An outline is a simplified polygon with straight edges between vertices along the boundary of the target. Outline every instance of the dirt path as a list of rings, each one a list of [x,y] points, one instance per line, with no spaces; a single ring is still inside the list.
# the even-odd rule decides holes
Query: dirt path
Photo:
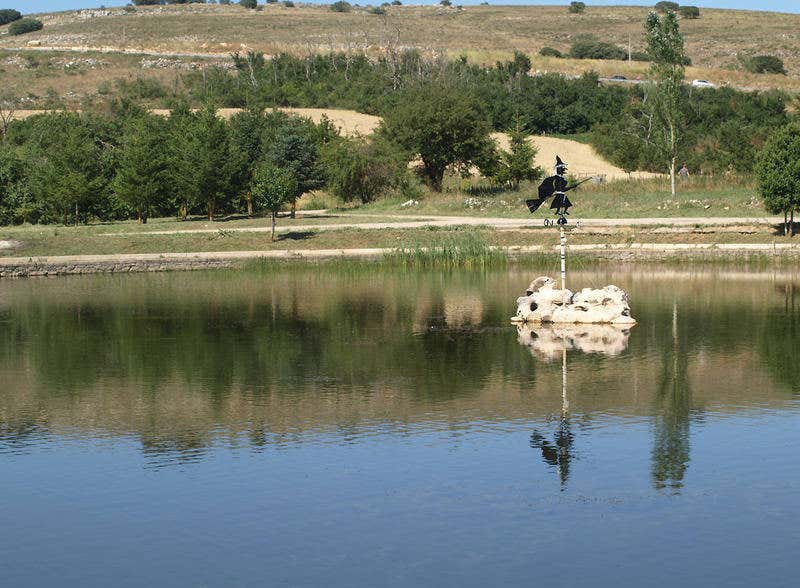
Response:
[[[433,218],[429,215],[424,217],[396,215],[385,215],[384,217],[397,218],[398,222],[360,222],[333,224],[305,225],[301,224],[277,227],[276,232],[282,233],[308,231],[322,231],[355,228],[362,229],[407,229],[429,227],[476,226],[498,229],[536,228],[544,226],[541,218],[530,219],[449,216]],[[627,227],[667,225],[676,227],[742,225],[771,225],[781,223],[783,218],[773,217],[697,217],[675,218],[662,217],[656,218],[610,219],[583,219],[573,222],[571,226],[580,227]],[[227,232],[251,232],[256,233],[271,232],[271,226],[256,227],[197,229],[100,233],[103,236],[207,234],[217,233],[223,229]],[[339,214],[334,216],[354,218],[358,218],[358,215]]]

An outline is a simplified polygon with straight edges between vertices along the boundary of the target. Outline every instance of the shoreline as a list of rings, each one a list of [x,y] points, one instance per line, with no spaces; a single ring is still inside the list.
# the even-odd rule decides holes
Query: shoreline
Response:
[[[339,260],[350,261],[381,261],[394,254],[402,254],[403,248],[354,248],[350,249],[325,249],[303,250],[298,249],[212,252],[91,255],[19,257],[0,257],[0,278],[13,278],[111,273],[128,273],[239,268],[249,261],[261,261],[315,263]],[[730,243],[726,244],[658,243],[633,243],[629,244],[589,244],[571,245],[568,251],[595,259],[623,261],[662,261],[686,258],[697,260],[745,261],[751,258],[800,261],[800,243]],[[558,252],[558,246],[533,245],[529,246],[493,246],[492,250],[505,252],[511,261],[522,262],[526,257]]]

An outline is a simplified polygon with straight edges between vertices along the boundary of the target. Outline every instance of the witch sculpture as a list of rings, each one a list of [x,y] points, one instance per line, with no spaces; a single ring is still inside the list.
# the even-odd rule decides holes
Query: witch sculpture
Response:
[[[533,213],[547,200],[552,197],[550,208],[555,210],[555,213],[558,217],[558,225],[568,224],[565,215],[569,215],[568,211],[572,204],[566,193],[576,188],[592,178],[588,178],[572,185],[568,185],[568,181],[565,177],[567,166],[558,155],[556,157],[556,164],[554,170],[554,175],[545,178],[538,188],[538,198],[534,199],[526,200],[526,204],[530,212]]]
[[[591,178],[570,185],[565,177],[568,166],[556,155],[555,175],[546,178],[538,188],[538,198],[525,201],[526,205],[532,214],[549,198],[553,198],[549,208],[555,210],[560,237],[560,263],[561,285],[557,290],[555,280],[545,276],[540,277],[532,282],[524,296],[517,299],[517,312],[511,321],[522,323],[554,323],[632,325],[637,322],[631,317],[627,294],[616,286],[610,285],[598,290],[586,288],[575,294],[566,288],[566,269],[567,215],[572,203],[566,194]],[[547,220],[544,226],[550,226]]]

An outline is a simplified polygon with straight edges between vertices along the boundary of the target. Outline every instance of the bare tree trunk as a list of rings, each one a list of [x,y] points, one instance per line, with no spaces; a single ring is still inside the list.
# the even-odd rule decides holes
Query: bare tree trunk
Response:
[[[674,198],[676,195],[676,157],[672,157],[670,163],[670,174],[671,194]]]
[[[75,226],[78,226],[79,222],[79,211],[78,204],[76,201],[75,205],[74,216],[74,222]]]
[[[783,225],[784,231],[784,236],[788,236],[789,234],[788,215],[788,211],[784,211],[784,221]]]
[[[275,241],[275,237],[276,219],[276,212],[274,209],[272,212],[272,234],[271,238],[273,242]]]
[[[791,210],[790,215],[790,236],[794,236],[795,233],[794,228],[794,210]]]
[[[214,214],[215,210],[215,205],[214,201],[210,200],[208,201],[207,202],[207,209],[208,219],[209,221],[213,221]]]
[[[246,202],[248,218],[253,216],[253,206],[252,193],[248,191],[246,195]]]
[[[179,214],[181,218],[182,222],[186,220],[188,216],[188,206],[185,202],[183,203],[182,203],[179,210]]]
[[[291,203],[290,218],[295,219],[296,213],[296,204],[297,198],[293,199]]]

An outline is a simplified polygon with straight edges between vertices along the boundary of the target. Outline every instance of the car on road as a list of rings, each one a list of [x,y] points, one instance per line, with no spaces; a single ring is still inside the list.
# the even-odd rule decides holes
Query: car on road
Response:
[[[700,79],[697,79],[693,80],[691,85],[695,87],[702,87],[713,88],[716,86],[715,85],[707,80]]]

